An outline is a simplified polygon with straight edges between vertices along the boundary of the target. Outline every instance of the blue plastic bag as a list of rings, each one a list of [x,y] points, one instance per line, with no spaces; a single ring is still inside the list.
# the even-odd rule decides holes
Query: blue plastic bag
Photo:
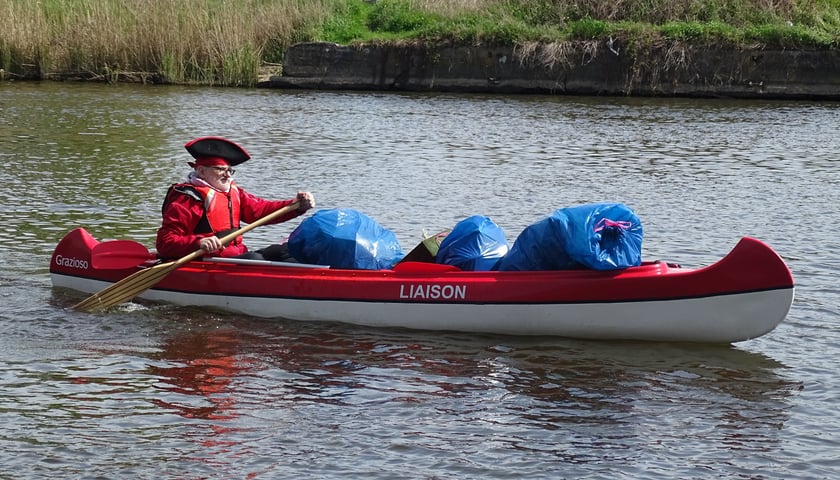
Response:
[[[496,264],[509,251],[509,245],[501,228],[488,217],[475,215],[458,222],[442,241],[436,255],[436,263],[457,266],[463,270],[474,271],[488,271],[493,270]]]
[[[289,253],[299,262],[323,265],[328,265],[333,268],[378,270],[392,268],[404,255],[395,235],[361,212],[350,209],[324,209],[307,218],[290,234],[288,242]]]
[[[498,265],[498,270],[554,270],[584,267],[600,270],[613,270],[640,265],[643,230],[641,222],[632,209],[621,203],[599,203],[583,205],[556,210],[552,215],[526,228],[519,236],[508,254]]]
[[[566,250],[566,236],[568,216],[552,215],[525,228],[519,235],[508,253],[498,262],[497,269],[501,271],[523,271],[562,270],[576,268],[581,266],[570,257]]]

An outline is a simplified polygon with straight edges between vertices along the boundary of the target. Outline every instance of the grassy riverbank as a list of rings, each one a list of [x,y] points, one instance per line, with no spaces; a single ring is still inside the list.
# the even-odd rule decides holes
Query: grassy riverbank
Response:
[[[622,0],[347,0],[39,0],[0,0],[0,18],[6,19],[0,41],[0,79],[82,78],[109,81],[126,80],[211,85],[248,86],[256,84],[261,66],[281,63],[286,48],[301,41],[329,41],[341,43],[385,41],[398,42],[419,41],[476,44],[553,44],[561,48],[564,42],[579,40],[621,39],[641,47],[662,42],[686,42],[743,45],[761,44],[789,48],[840,48],[840,0]]]

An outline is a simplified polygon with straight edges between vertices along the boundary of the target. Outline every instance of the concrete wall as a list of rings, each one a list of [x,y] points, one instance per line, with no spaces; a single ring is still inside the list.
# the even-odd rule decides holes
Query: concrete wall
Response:
[[[740,49],[682,44],[678,43],[647,47],[642,51],[631,51],[632,46],[611,41],[587,42],[522,46],[431,46],[423,44],[392,46],[374,45],[344,46],[328,43],[306,43],[292,46],[287,53],[282,76],[273,76],[259,86],[280,88],[519,93],[604,95],[825,99],[840,100],[840,50],[776,50],[757,47]]]

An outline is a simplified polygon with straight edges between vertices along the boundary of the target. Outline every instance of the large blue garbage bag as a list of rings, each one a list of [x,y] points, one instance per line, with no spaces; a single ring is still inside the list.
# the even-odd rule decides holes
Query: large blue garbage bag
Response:
[[[288,242],[289,253],[299,262],[323,265],[328,265],[333,268],[358,269],[388,269],[393,267],[404,255],[395,235],[361,212],[351,209],[322,209],[303,221],[290,235]]]
[[[496,264],[509,250],[509,245],[501,228],[488,217],[475,215],[458,222],[442,241],[436,256],[436,263],[457,266],[463,270],[476,271],[488,271],[493,270]]]
[[[565,233],[568,229],[568,217],[564,215],[558,215],[554,214],[525,228],[519,235],[508,253],[498,263],[497,270],[504,271],[521,271],[562,270],[576,268],[581,266],[570,257],[566,250],[566,237]]]
[[[640,265],[643,231],[641,222],[632,209],[622,203],[597,203],[559,209],[548,217],[526,228],[519,236],[508,254],[499,263],[498,270],[554,270],[584,267],[600,270],[611,270]]]

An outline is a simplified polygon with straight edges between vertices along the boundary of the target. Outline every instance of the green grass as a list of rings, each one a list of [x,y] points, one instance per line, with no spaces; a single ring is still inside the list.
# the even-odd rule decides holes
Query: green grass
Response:
[[[840,0],[804,1],[672,1],[632,0],[621,3],[621,8],[608,7],[616,2],[596,1],[567,2],[552,0],[526,1],[522,0],[486,1],[483,9],[462,11],[443,16],[430,9],[436,5],[434,1],[424,2],[408,0],[381,0],[373,4],[360,0],[346,0],[317,35],[320,40],[342,43],[363,42],[376,40],[417,39],[433,42],[438,41],[513,43],[536,41],[559,41],[605,39],[610,36],[625,36],[640,33],[663,38],[732,44],[759,42],[782,48],[820,47],[833,48],[840,46]]]

